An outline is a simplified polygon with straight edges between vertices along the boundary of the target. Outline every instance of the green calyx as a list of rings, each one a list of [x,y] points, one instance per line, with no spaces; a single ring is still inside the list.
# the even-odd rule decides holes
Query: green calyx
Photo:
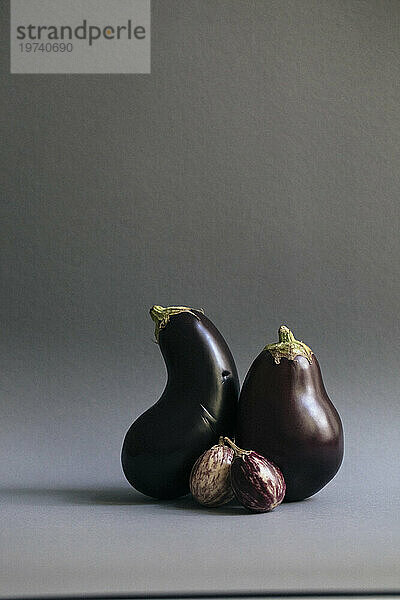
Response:
[[[296,340],[292,332],[284,324],[278,329],[279,342],[267,345],[264,349],[270,352],[273,357],[276,364],[280,363],[281,358],[285,358],[289,360],[293,360],[298,356],[304,356],[311,365],[313,352],[306,344],[301,341]]]
[[[150,310],[150,315],[152,319],[155,323],[155,336],[158,343],[160,329],[161,330],[166,326],[170,319],[170,317],[178,314],[184,312],[188,312],[193,315],[198,319],[200,318],[192,311],[194,310],[204,313],[203,309],[190,309],[192,308],[178,306],[164,307],[158,305],[154,305]]]

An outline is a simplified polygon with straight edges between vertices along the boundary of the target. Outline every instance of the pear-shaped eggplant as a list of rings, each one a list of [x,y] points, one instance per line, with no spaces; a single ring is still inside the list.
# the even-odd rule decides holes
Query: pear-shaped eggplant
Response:
[[[279,343],[267,345],[254,361],[247,374],[240,394],[237,427],[237,442],[241,447],[250,448],[271,460],[281,469],[286,483],[285,501],[302,500],[316,493],[334,477],[342,462],[344,445],[342,424],[339,415],[326,392],[317,358],[309,347],[297,340],[287,327],[281,326],[279,330]]]
[[[233,433],[236,421],[239,384],[237,372],[233,357],[223,337],[213,324],[201,311],[185,307],[170,307],[152,306],[150,314],[156,325],[155,334],[166,365],[168,377],[166,386],[160,399],[136,420],[127,432],[123,445],[121,458],[124,474],[132,486],[144,494],[161,499],[175,498],[189,493],[189,479],[191,470],[197,458],[219,440],[220,436],[229,432]]]

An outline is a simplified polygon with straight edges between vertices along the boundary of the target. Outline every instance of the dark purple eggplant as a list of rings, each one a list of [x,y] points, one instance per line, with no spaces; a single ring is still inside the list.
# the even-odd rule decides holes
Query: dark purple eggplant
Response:
[[[281,326],[279,330],[279,342],[265,347],[252,364],[247,374],[240,394],[237,427],[237,443],[244,448],[251,448],[274,462],[282,471],[286,484],[285,501],[297,501],[311,496],[323,488],[336,474],[342,462],[344,447],[343,431],[340,417],[326,392],[317,358],[309,347],[297,340],[287,327]]]
[[[144,494],[161,499],[176,498],[189,493],[189,479],[191,470],[197,458],[205,451],[218,442],[220,436],[229,432],[233,433],[236,421],[239,384],[237,372],[233,357],[223,337],[213,324],[201,311],[184,307],[169,307],[153,306],[149,313],[156,324],[155,334],[167,368],[168,380],[163,393],[159,400],[136,420],[127,432],[123,445],[121,458],[124,474],[131,485]]]
[[[233,492],[237,500],[246,508],[250,511],[256,513],[262,513],[271,511],[279,505],[284,499],[286,487],[284,478],[279,468],[270,461],[256,452],[251,450],[243,450],[233,443],[229,438],[225,437],[225,441],[230,445],[234,452],[234,457],[230,469],[230,481]]]

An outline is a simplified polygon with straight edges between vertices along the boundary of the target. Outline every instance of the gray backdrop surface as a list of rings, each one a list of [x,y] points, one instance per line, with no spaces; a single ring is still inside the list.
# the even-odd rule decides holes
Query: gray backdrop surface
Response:
[[[155,589],[201,589],[210,549],[219,539],[236,544],[236,560],[241,556],[231,528],[244,528],[247,546],[281,540],[280,527],[291,534],[269,566],[251,555],[242,573],[233,560],[222,578],[211,570],[210,589],[280,589],[304,587],[398,587],[399,529],[394,517],[399,495],[399,346],[400,6],[399,1],[258,0],[152,0],[152,73],[148,75],[9,75],[9,2],[1,1],[1,201],[3,216],[1,258],[2,285],[0,482],[12,507],[10,525],[3,530],[9,549],[2,565],[3,594],[25,592],[23,572],[35,592]],[[209,540],[202,529],[216,524],[217,517],[176,506],[129,505],[129,489],[120,470],[119,455],[123,436],[130,423],[159,397],[166,377],[147,310],[153,303],[202,307],[228,340],[242,377],[262,346],[275,340],[277,327],[284,322],[318,354],[327,390],[342,416],[346,437],[346,459],[335,481],[311,501],[282,510],[275,530],[259,537],[259,526],[245,516],[221,517],[219,538]],[[150,531],[159,517],[163,520],[165,548],[185,538],[184,550],[152,567],[155,540]],[[100,490],[98,532],[94,535],[91,515],[75,512],[84,502],[69,503],[76,490],[88,490],[86,501],[91,506],[92,488]],[[140,541],[133,566],[129,562],[131,539],[121,537],[142,509]],[[193,549],[194,560],[178,577],[175,571]],[[44,490],[68,490],[60,500],[49,501]],[[202,542],[195,546],[192,535],[200,526]],[[58,520],[53,503],[67,511]],[[48,588],[40,570],[46,563]],[[118,547],[128,562],[118,563]]]

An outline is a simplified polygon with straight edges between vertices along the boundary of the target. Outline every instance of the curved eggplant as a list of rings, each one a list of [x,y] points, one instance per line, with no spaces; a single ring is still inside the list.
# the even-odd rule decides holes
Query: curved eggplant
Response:
[[[156,325],[155,334],[167,368],[168,380],[163,393],[159,400],[136,420],[125,435],[121,457],[124,474],[131,485],[143,494],[162,499],[175,498],[189,493],[189,479],[191,470],[198,457],[218,441],[220,436],[234,431],[236,421],[239,384],[237,372],[233,357],[223,337],[213,324],[201,311],[184,307],[170,307],[152,306],[150,314]]]
[[[286,493],[284,501],[295,501],[304,499],[316,493],[332,479],[341,465],[344,448],[343,429],[339,415],[326,392],[317,358],[309,347],[297,340],[287,327],[281,326],[279,330],[279,342],[265,347],[252,364],[246,377],[240,394],[237,427],[237,442],[241,447],[250,448],[271,460],[281,469],[286,483]]]

